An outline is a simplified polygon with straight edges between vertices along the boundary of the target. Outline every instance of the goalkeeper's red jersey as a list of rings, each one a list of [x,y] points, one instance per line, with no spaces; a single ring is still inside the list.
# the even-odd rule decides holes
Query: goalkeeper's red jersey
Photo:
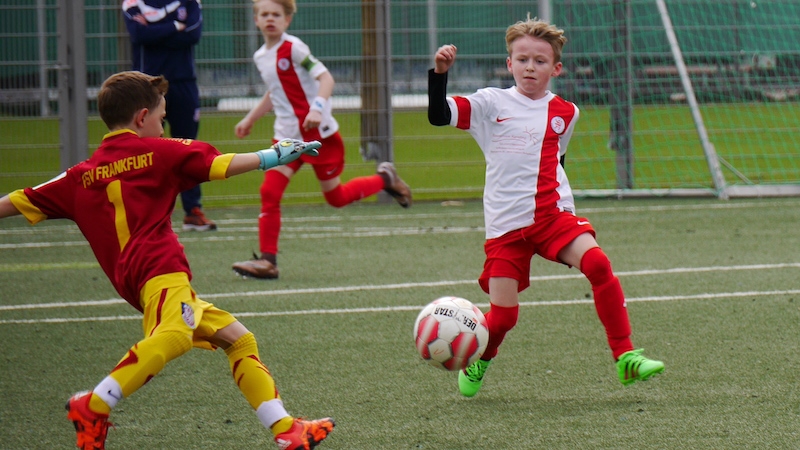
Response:
[[[153,277],[169,273],[186,272],[191,280],[190,268],[182,246],[172,229],[171,216],[178,194],[205,181],[224,178],[233,155],[223,155],[211,145],[203,142],[183,139],[141,138],[129,129],[108,133],[100,146],[92,156],[51,180],[38,186],[13,192],[10,197],[16,208],[33,224],[43,220],[65,218],[75,222],[89,243],[100,265],[120,295],[141,312],[139,293],[146,282]]]

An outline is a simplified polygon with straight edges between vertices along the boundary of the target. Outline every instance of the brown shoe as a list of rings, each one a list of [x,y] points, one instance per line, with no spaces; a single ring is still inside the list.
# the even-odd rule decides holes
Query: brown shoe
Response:
[[[396,169],[392,163],[387,161],[378,165],[377,172],[388,176],[390,183],[389,187],[383,189],[388,193],[404,208],[410,207],[412,202],[412,196],[410,188],[398,175]]]
[[[277,279],[279,276],[279,270],[276,265],[264,259],[260,259],[254,254],[254,259],[246,261],[238,262],[234,263],[232,267],[233,271],[246,278],[249,277],[263,279]]]
[[[217,229],[217,225],[213,221],[206,218],[201,208],[197,207],[193,207],[189,215],[185,216],[183,226],[183,231],[213,231]]]

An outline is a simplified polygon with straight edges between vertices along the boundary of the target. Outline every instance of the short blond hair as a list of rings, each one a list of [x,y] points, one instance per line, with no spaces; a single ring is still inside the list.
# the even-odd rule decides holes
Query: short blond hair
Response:
[[[526,35],[546,41],[551,45],[554,53],[554,63],[560,62],[562,51],[567,39],[564,35],[564,31],[549,23],[535,18],[531,19],[529,14],[527,19],[516,23],[508,27],[506,33],[506,40],[507,52],[511,55],[511,44],[517,39]]]
[[[295,0],[270,0],[280,5],[284,8],[284,13],[288,16],[292,16],[297,11],[296,2]],[[253,6],[253,11],[255,15],[258,11],[258,3],[265,0],[252,0]]]

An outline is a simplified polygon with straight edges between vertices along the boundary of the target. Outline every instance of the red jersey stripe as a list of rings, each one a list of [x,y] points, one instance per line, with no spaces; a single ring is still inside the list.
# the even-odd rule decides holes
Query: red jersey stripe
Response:
[[[455,101],[458,112],[458,119],[456,127],[460,129],[467,130],[470,128],[471,118],[471,105],[468,99],[460,96],[456,96],[452,98]]]
[[[306,97],[300,80],[296,72],[292,63],[292,42],[287,40],[277,49],[276,68],[276,72],[285,94],[291,105],[299,123],[299,128],[305,140],[320,140],[321,137],[316,129],[307,132],[303,131],[302,125],[306,117],[310,110],[310,106]]]
[[[546,129],[542,145],[536,198],[536,208],[534,212],[534,221],[539,221],[541,217],[557,212],[557,203],[561,196],[557,193],[558,183],[557,172],[559,163],[560,136],[569,126],[574,117],[574,107],[556,96],[549,102]],[[555,123],[563,120],[563,124],[555,125]]]

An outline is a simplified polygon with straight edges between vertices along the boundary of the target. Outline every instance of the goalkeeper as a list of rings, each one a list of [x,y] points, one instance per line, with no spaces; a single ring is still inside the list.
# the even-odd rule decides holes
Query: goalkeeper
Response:
[[[143,314],[144,339],[132,346],[112,371],[92,391],[75,394],[67,403],[68,417],[75,425],[78,447],[82,449],[103,449],[109,425],[109,414],[119,401],[131,395],[162,370],[168,362],[186,353],[194,346],[207,349],[223,348],[227,355],[234,380],[264,426],[270,429],[279,448],[312,449],[332,431],[334,424],[331,418],[309,421],[291,417],[284,407],[271,375],[260,359],[257,343],[252,333],[232,315],[200,299],[190,285],[192,275],[183,248],[172,230],[171,215],[178,194],[205,181],[223,179],[257,169],[264,170],[296,160],[303,154],[316,156],[321,143],[282,140],[269,149],[243,154],[222,154],[210,144],[189,139],[162,139],[168,83],[165,79],[136,72],[123,72],[111,76],[103,84],[98,95],[99,114],[110,130],[92,156],[51,180],[35,187],[18,190],[0,199],[0,218],[21,214],[33,225],[46,219],[72,219],[87,239],[101,267],[121,296]]]

